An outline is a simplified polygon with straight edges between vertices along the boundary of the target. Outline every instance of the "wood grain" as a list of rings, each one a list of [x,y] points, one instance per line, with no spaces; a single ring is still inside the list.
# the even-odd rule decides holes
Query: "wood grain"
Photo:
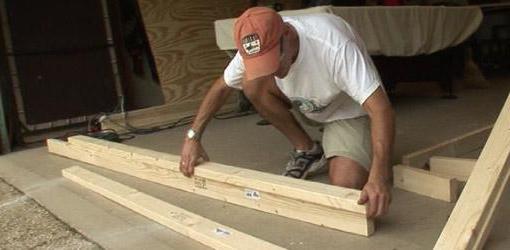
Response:
[[[166,104],[172,105],[184,102],[194,102],[198,104],[190,106],[198,106],[212,82],[221,75],[229,60],[225,52],[218,49],[215,42],[214,20],[237,17],[248,7],[249,1],[213,0],[195,0],[191,1],[181,0],[138,0],[145,28],[153,55],[155,59],[157,70]],[[287,8],[299,8],[301,1],[297,0],[280,1]],[[259,5],[268,5],[274,1],[259,1]],[[233,103],[236,95],[232,95],[227,103]]]
[[[262,249],[267,249],[282,250],[283,248],[218,223],[148,195],[137,190],[77,166],[74,166],[69,168],[62,170],[62,175],[66,178],[109,199],[122,205],[177,232],[196,240],[215,249],[249,249],[253,250]]]
[[[509,95],[493,128],[486,144],[474,167],[463,191],[446,224],[434,248],[435,250],[446,249],[482,249],[490,231],[495,218],[495,214],[501,200],[502,194],[510,178],[510,95]]]
[[[402,156],[402,164],[420,168],[426,165],[432,156],[439,156],[460,157],[463,155],[474,151],[483,148],[491,130],[493,129],[493,125],[488,125],[481,128],[453,138],[440,143],[406,155]]]
[[[359,197],[359,190],[352,190],[334,186],[289,178],[215,163],[206,163],[195,169],[194,179],[185,177],[179,172],[179,157],[177,156],[115,143],[85,137],[77,135],[68,143],[56,140],[48,140],[48,150],[53,153],[151,181],[197,194],[270,213],[352,233],[368,236],[372,234],[374,230],[373,221],[366,218],[366,206],[356,204]],[[257,192],[257,197],[248,197],[250,190]]]
[[[242,9],[243,1],[212,1],[196,0],[192,1],[174,0],[139,0],[139,5],[152,52],[154,56],[166,104],[173,104],[188,101],[200,102],[211,83],[222,74],[222,71],[228,62],[227,54],[218,49],[215,44],[213,25],[213,21],[224,16],[232,16],[237,10]],[[220,9],[214,6],[222,6]]]
[[[397,165],[393,167],[394,182],[394,186],[401,189],[448,202],[455,202],[460,191],[460,187],[458,182],[455,178],[445,175],[403,165]]]
[[[471,159],[451,157],[435,156],[430,158],[429,164],[431,172],[439,173],[454,177],[455,178],[460,181],[466,182],[471,174],[473,168],[476,163],[477,159]]]

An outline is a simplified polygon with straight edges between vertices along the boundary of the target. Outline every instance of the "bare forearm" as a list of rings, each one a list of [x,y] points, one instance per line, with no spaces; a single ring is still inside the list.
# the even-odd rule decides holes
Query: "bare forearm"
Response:
[[[381,86],[364,102],[363,106],[370,116],[371,124],[372,152],[373,154],[372,164],[368,180],[363,189],[360,198],[359,203],[364,204],[368,201],[367,215],[371,218],[375,217],[379,217],[387,213],[391,199],[391,191],[388,186],[388,181],[390,178],[390,161],[394,138],[395,124],[395,116],[388,98]]]
[[[371,123],[371,128],[372,150],[373,156],[371,169],[369,177],[369,181],[375,181],[376,179],[385,181],[390,178],[390,163],[395,131],[395,115],[388,98],[386,94],[380,86],[366,101],[363,105],[370,117]]]
[[[376,178],[381,178],[386,182],[390,177],[390,166],[391,156],[394,139],[394,132],[395,128],[394,123],[394,114],[390,107],[375,115],[371,119],[372,148],[373,154],[372,164],[369,179],[369,180],[373,180]]]
[[[231,88],[226,85],[223,79],[223,77],[219,77],[210,88],[200,106],[192,125],[192,127],[196,132],[202,133],[205,128],[207,124],[213,116],[221,107],[231,92]]]

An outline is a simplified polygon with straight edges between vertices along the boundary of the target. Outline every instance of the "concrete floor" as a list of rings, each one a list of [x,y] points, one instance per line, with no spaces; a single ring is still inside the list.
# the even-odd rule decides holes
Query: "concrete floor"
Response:
[[[59,170],[74,165],[80,165],[159,198],[221,223],[290,249],[431,249],[435,242],[454,205],[396,189],[392,190],[394,198],[389,215],[378,221],[375,235],[369,238],[349,234],[252,210],[172,189],[63,158],[47,154],[44,148],[36,148],[0,157],[0,176],[43,206],[61,220],[104,248],[127,249],[208,249],[203,245],[182,236],[96,194],[88,191],[62,178]],[[435,84],[400,84],[393,102],[397,115],[397,135],[393,162],[399,162],[400,156],[494,122],[510,89],[510,78],[491,79],[492,85],[489,89],[467,89],[457,91],[459,98],[455,100],[439,99],[440,93]],[[260,117],[254,115],[240,118],[212,121],[202,141],[213,161],[279,174],[287,160],[291,145],[272,126],[255,126]],[[184,127],[139,137],[125,142],[132,145],[178,154],[185,128]],[[492,233],[487,243],[487,249],[508,249],[510,245],[510,230],[506,227],[510,222],[508,216],[499,215]],[[510,190],[503,197],[502,214],[510,214]],[[307,127],[308,131],[316,138],[321,138],[317,128]],[[326,181],[325,175],[311,181]]]
[[[101,247],[87,239],[63,222],[54,216],[47,210],[38,204],[33,200],[2,180],[0,178],[0,214],[1,218],[0,231],[0,249],[101,249]]]

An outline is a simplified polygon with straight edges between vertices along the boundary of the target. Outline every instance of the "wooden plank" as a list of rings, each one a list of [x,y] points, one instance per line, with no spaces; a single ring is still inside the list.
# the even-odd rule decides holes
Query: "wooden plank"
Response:
[[[460,181],[466,182],[468,179],[477,160],[475,159],[460,158],[452,157],[434,156],[429,159],[430,172],[438,173],[446,175],[451,176]]]
[[[302,200],[323,205],[363,214],[366,214],[366,206],[357,204],[360,194],[359,190],[343,188],[336,186],[290,178],[282,176],[211,162],[207,162],[202,164],[195,169],[195,176],[205,178],[238,186],[248,186],[254,189],[267,192],[290,197],[298,197]],[[129,158],[138,160],[144,163],[150,163],[160,167],[169,169],[181,175],[179,171],[179,166],[180,156],[136,147],[107,141],[85,136],[74,136],[69,138],[69,143],[84,148],[92,150],[101,150],[112,155],[118,154],[123,157],[127,154]],[[190,178],[182,177],[186,179]]]
[[[155,64],[160,84],[166,104],[174,105],[186,102],[191,104],[187,111],[192,111],[199,105],[209,86],[215,79],[221,75],[229,60],[226,53],[218,49],[215,42],[214,20],[235,17],[239,16],[248,6],[248,1],[217,0],[213,1],[154,0],[137,0],[144,26]],[[281,0],[277,2],[284,5],[286,10],[301,8],[301,2],[294,0]],[[266,0],[261,0],[257,3],[263,6],[274,4],[274,1]],[[226,103],[234,103],[236,99],[230,98]]]
[[[62,175],[66,178],[85,187],[146,217],[175,231],[200,242],[215,249],[285,249],[283,248],[241,232],[185,210],[181,208],[165,202],[122,184],[74,165],[73,167],[62,170]]]
[[[402,165],[397,165],[393,167],[394,179],[394,186],[401,189],[448,202],[453,202],[457,200],[459,189],[459,183],[454,178],[443,175],[430,172],[425,170]]]
[[[492,226],[494,219],[494,215],[500,201],[502,193],[506,186],[510,175],[510,94],[505,103],[486,144],[479,158],[474,167],[470,177],[437,242],[434,249],[481,249],[485,242]]]
[[[207,90],[207,86],[220,76],[228,61],[227,55],[216,47],[215,43],[213,25],[214,20],[234,16],[243,9],[244,2],[224,0],[213,2],[205,1],[155,0],[137,0],[149,43],[154,59],[165,102],[169,104],[178,104],[184,101],[192,101],[198,104]]]
[[[184,177],[178,170],[179,156],[172,155],[126,145],[104,141],[82,136],[71,137],[69,143],[56,140],[48,140],[48,148],[50,152],[158,183],[208,197],[225,201],[250,208],[344,231],[367,236],[372,234],[374,230],[373,221],[366,218],[366,206],[356,204],[360,194],[360,190],[348,189],[325,184],[294,179],[210,162],[202,164],[196,168],[194,178]]]
[[[493,125],[489,125],[484,127],[451,139],[445,141],[435,145],[403,156],[401,164],[420,168],[426,165],[431,156],[444,156],[457,157],[482,148],[486,141]]]
[[[127,112],[124,114],[120,113],[108,115],[106,119],[101,122],[101,129],[112,129],[120,133],[129,132],[128,126],[125,121],[126,116],[130,126],[138,128],[149,128],[166,125],[180,121],[185,122],[191,117],[194,116],[200,103],[196,102],[191,103],[187,102],[177,104],[168,104],[147,108]],[[227,104],[222,107],[219,112],[228,112],[236,110],[238,106],[236,102],[231,104]],[[188,117],[188,119],[182,119]]]

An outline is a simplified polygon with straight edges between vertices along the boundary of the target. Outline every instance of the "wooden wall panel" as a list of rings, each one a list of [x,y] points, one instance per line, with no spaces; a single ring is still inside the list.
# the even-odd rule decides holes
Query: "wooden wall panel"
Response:
[[[139,5],[153,55],[155,59],[160,80],[166,103],[171,105],[183,102],[200,102],[211,84],[217,77],[221,75],[229,60],[225,52],[219,50],[215,42],[214,21],[218,19],[230,18],[240,15],[249,5],[250,1],[214,0],[138,0]],[[293,8],[298,8],[301,2],[300,0],[278,1],[283,3],[286,9]],[[259,1],[262,6],[274,1]]]
[[[193,100],[200,101],[214,79],[218,77],[228,62],[228,58],[226,54],[218,49],[215,42],[213,21],[217,19],[232,16],[238,10],[242,10],[245,1],[236,1],[218,0],[214,1],[200,0],[187,1],[183,0],[138,0],[153,55],[155,59],[160,80],[166,103],[170,104]]]

